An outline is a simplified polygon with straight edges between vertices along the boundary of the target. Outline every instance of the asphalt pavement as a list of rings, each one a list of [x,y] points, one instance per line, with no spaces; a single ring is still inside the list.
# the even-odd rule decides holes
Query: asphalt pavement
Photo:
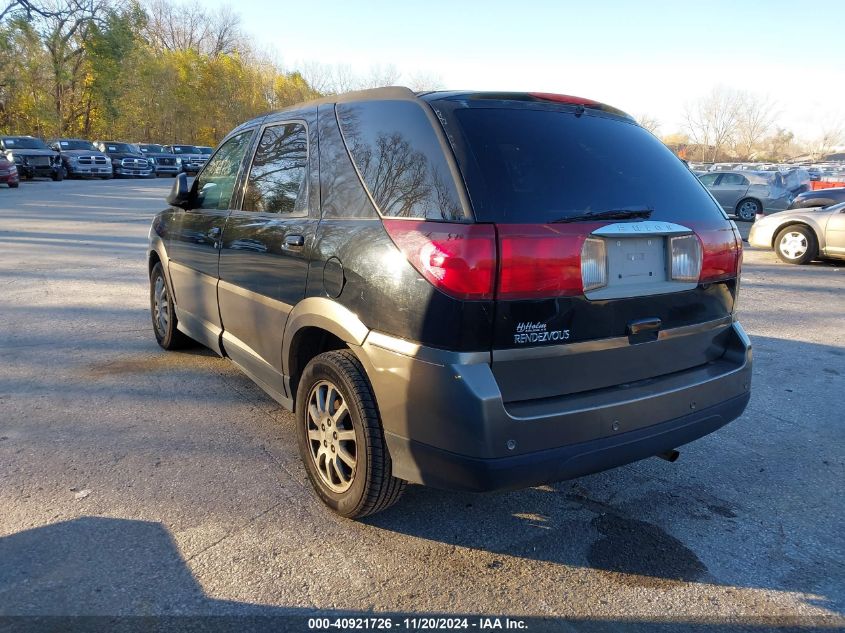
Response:
[[[753,340],[755,365],[751,404],[744,415],[727,427],[685,447],[674,465],[656,458],[581,479],[505,494],[461,494],[411,486],[398,506],[359,523],[336,517],[314,499],[296,449],[293,418],[227,361],[200,347],[173,354],[157,347],[151,330],[145,248],[150,221],[172,181],[168,180],[29,182],[0,194],[0,615],[231,615],[446,614],[557,618],[569,628],[681,625],[755,630],[793,626],[845,626],[845,416],[845,262],[785,266],[770,251],[746,250],[739,317]]]

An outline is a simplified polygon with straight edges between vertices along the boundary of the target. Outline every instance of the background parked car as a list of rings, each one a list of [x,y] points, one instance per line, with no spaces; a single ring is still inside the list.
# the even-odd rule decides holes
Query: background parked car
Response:
[[[156,176],[163,175],[175,176],[182,172],[182,158],[173,153],[168,151],[161,144],[153,144],[139,143],[137,145],[141,153],[145,155],[152,162]]]
[[[111,160],[115,177],[137,176],[144,177],[156,177],[152,165],[142,153],[129,143],[110,141],[98,141],[94,144],[99,150],[108,155]]]
[[[30,179],[37,176],[52,178],[55,182],[63,179],[64,172],[59,154],[40,139],[30,136],[5,136],[0,138],[0,146],[6,158],[15,164],[19,175],[26,179]]]
[[[779,172],[723,171],[720,172],[710,172],[699,177],[700,181],[704,184],[727,213],[734,214],[740,219],[746,221],[753,221],[758,214],[786,210],[796,196],[785,187]]]
[[[6,184],[11,188],[17,188],[19,185],[19,177],[17,169],[14,163],[0,154],[0,183]]]
[[[70,178],[77,178],[85,176],[94,176],[105,179],[111,179],[113,175],[112,166],[108,156],[98,150],[90,141],[78,139],[57,139],[50,142],[50,147],[60,154],[65,175]]]
[[[793,209],[813,207],[824,207],[840,203],[845,202],[845,187],[831,188],[805,192],[798,195],[788,209]]]
[[[166,150],[182,158],[183,172],[190,174],[196,174],[204,165],[209,159],[209,155],[204,154],[198,147],[191,145],[177,144],[164,146]]]
[[[749,242],[752,246],[773,249],[782,261],[795,264],[805,264],[820,257],[845,259],[845,202],[833,206],[796,209],[789,210],[761,218],[752,226],[749,235]]]
[[[197,149],[204,155],[208,157],[210,157],[213,152],[213,148],[208,146],[197,146]]]

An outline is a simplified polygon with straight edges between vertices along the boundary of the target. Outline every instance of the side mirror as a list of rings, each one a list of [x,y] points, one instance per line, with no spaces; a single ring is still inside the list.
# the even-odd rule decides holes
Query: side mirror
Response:
[[[166,199],[166,201],[169,205],[186,209],[190,208],[191,196],[191,190],[188,185],[186,173],[179,173],[172,186],[171,190]]]

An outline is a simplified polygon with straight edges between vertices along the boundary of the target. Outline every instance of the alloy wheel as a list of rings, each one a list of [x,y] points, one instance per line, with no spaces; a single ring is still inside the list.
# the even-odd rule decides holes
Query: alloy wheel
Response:
[[[167,330],[169,322],[169,316],[170,304],[166,285],[162,276],[157,275],[154,286],[154,302],[153,311],[155,318],[155,325],[159,336],[163,338],[167,335]]]
[[[314,385],[308,397],[306,422],[308,443],[312,460],[323,483],[333,492],[342,493],[351,487],[356,473],[357,463],[357,443],[352,418],[347,405],[339,389],[330,381],[322,380]]]
[[[756,202],[748,200],[748,201],[743,202],[739,209],[738,216],[743,220],[754,220],[756,215],[758,211],[758,205]]]

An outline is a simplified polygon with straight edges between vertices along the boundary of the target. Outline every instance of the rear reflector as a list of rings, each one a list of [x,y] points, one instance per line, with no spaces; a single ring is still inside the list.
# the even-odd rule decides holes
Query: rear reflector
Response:
[[[496,259],[495,244],[495,230],[492,225],[431,222],[419,220],[398,220],[384,219],[383,223],[389,235],[411,264],[434,286],[448,295],[459,299],[480,300],[493,298]]]
[[[697,236],[693,234],[669,238],[669,249],[671,254],[670,265],[670,278],[675,281],[690,282],[697,282],[700,277],[702,266],[702,249],[701,244]]]

